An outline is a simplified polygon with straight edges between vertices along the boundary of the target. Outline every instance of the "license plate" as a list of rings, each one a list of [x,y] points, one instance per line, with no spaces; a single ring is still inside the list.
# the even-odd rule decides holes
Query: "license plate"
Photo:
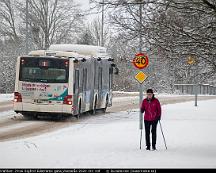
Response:
[[[39,103],[48,104],[50,102],[46,99],[35,99],[34,101],[35,103]]]

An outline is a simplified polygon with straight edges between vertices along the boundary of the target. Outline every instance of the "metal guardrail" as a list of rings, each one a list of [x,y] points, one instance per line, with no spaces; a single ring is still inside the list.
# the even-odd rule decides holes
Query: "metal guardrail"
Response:
[[[178,91],[183,94],[195,94],[196,86],[196,84],[174,84],[174,87],[176,91]],[[198,94],[205,95],[216,95],[216,86],[215,86],[208,84],[198,84]]]

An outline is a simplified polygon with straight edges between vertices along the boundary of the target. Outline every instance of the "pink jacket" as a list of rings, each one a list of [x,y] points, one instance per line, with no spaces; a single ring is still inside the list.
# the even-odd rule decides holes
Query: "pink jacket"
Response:
[[[159,118],[160,120],[161,116],[161,107],[160,103],[158,99],[154,98],[152,100],[148,101],[147,98],[143,100],[141,107],[141,111],[142,113],[145,112],[144,115],[144,120],[151,121],[157,120]]]

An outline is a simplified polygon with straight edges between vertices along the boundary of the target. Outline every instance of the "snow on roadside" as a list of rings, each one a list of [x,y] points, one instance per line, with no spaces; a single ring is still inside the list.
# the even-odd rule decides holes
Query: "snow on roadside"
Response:
[[[113,97],[112,100],[114,102],[129,101],[130,99],[130,101],[134,100],[132,101],[137,101],[140,99],[136,96],[129,96],[125,97]]]
[[[0,167],[15,168],[96,168],[216,168],[216,137],[213,135],[216,130],[216,107],[216,100],[210,100],[206,101],[199,101],[198,107],[194,107],[194,102],[189,102],[167,105],[162,106],[163,116],[161,121],[167,144],[168,150],[165,149],[159,125],[158,127],[158,134],[157,151],[146,151],[144,148],[144,135],[143,138],[143,149],[139,151],[139,140],[140,136],[138,111],[130,112],[122,112],[102,115],[93,117],[85,121],[81,121],[73,124],[69,127],[50,133],[35,137],[5,142],[0,142],[0,150],[1,156]]]
[[[13,93],[9,94],[0,94],[0,102],[11,101],[13,100]]]
[[[0,120],[3,118],[9,118],[14,116],[15,112],[12,110],[8,111],[0,112]]]
[[[163,93],[159,93],[155,92],[154,94],[158,97],[178,97],[176,96],[181,97],[189,96],[193,96],[195,95],[187,94],[180,94],[176,93],[176,94]],[[139,97],[139,92],[133,92],[117,91],[113,91],[113,95],[118,95],[119,97],[127,95],[127,97],[131,95],[132,98],[132,96]],[[215,97],[215,95],[208,95],[200,94],[197,96],[210,96]],[[145,90],[143,93],[144,97],[145,95]]]
[[[129,92],[117,91],[113,91],[113,95],[118,94],[118,97],[113,97],[113,99],[117,99],[122,100],[120,99],[124,99],[126,98],[121,98],[121,96],[122,96],[126,97],[130,99],[131,98],[135,98],[139,97],[139,92]],[[14,96],[13,97],[13,93],[9,93],[11,94],[0,94],[0,102],[11,101],[12,101]],[[183,95],[175,94],[171,94],[159,93],[161,94],[156,93],[154,94],[160,98],[161,97],[176,97],[176,96],[180,97],[191,96],[195,96],[193,95]],[[201,96],[215,96],[213,95],[198,95]],[[145,97],[145,92],[144,95]],[[128,96],[125,96],[126,95]]]

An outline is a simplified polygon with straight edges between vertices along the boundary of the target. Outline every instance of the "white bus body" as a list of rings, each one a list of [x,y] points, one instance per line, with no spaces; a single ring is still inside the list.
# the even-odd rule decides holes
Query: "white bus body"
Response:
[[[45,51],[43,50],[33,51],[27,56],[18,57],[17,60],[14,99],[14,112],[23,114],[26,117],[35,117],[39,115],[44,115],[48,114],[55,115],[79,115],[84,112],[91,111],[94,113],[96,109],[102,109],[105,111],[107,107],[112,105],[112,91],[113,69],[114,65],[113,60],[109,57],[94,57],[71,52],[65,52],[57,51],[55,46],[55,50],[49,50]],[[85,53],[85,47],[78,47]]]

